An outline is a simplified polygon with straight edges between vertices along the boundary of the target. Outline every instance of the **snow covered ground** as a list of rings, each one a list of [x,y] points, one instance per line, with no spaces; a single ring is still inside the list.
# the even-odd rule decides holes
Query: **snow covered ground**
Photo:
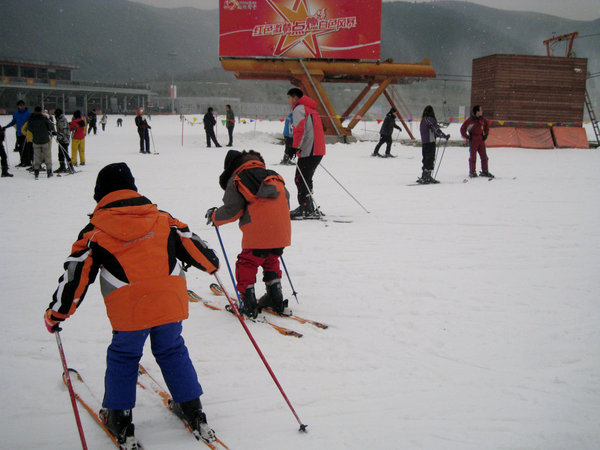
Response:
[[[540,449],[596,449],[600,440],[600,215],[599,150],[489,149],[490,167],[497,180],[476,179],[463,183],[468,171],[466,148],[447,148],[439,174],[440,185],[411,186],[420,172],[420,148],[393,144],[394,159],[370,158],[379,125],[370,121],[359,126],[356,135],[365,142],[330,145],[323,164],[371,213],[367,214],[320,168],[315,175],[315,195],[325,214],[351,217],[352,223],[293,222],[293,244],[283,255],[301,303],[295,304],[287,280],[282,283],[296,314],[331,324],[327,331],[281,318],[275,321],[305,334],[301,339],[281,336],[264,324],[249,324],[252,332],[302,421],[309,425],[307,434],[297,433],[297,423],[237,320],[231,315],[192,303],[183,333],[205,392],[202,399],[211,425],[231,449]],[[131,115],[118,129],[112,116],[105,132],[87,138],[86,164],[77,175],[35,181],[25,170],[13,168],[14,179],[1,179],[0,219],[2,264],[1,273],[3,325],[0,329],[0,389],[4,401],[0,413],[0,449],[74,449],[80,446],[69,398],[60,378],[62,369],[54,337],[46,332],[42,318],[71,245],[95,205],[92,197],[96,174],[108,162],[125,161],[132,169],[139,191],[186,223],[222,255],[215,230],[205,225],[205,209],[220,204],[222,192],[217,183],[227,148],[206,150],[203,128],[186,124],[183,148],[178,117],[152,117],[151,125],[158,155],[138,154],[138,139]],[[62,339],[69,365],[82,373],[98,396],[102,397],[106,347],[112,337],[98,286],[92,286],[78,313],[64,324]],[[192,449],[199,445],[150,393],[139,392],[134,417],[137,434],[148,449]],[[293,167],[276,166],[284,153],[278,141],[283,123],[262,121],[237,125],[234,148],[260,150],[269,166],[284,175],[296,207]],[[111,448],[112,444],[84,411],[80,411],[90,449]],[[221,305],[225,300],[211,295],[208,286],[215,278],[198,271],[189,271],[188,287]],[[233,223],[220,229],[230,263],[235,261],[242,235]],[[142,363],[163,382],[148,347]],[[12,131],[7,134],[11,165],[17,164]],[[223,257],[220,277],[232,288]],[[225,144],[224,130],[219,122],[219,140]],[[452,138],[458,138],[458,125],[451,125]]]

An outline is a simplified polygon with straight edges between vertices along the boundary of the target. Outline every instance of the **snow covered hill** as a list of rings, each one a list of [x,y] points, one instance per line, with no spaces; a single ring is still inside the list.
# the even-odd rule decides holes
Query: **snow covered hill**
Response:
[[[205,393],[202,400],[210,423],[231,449],[525,449],[596,449],[600,438],[600,207],[600,152],[593,150],[489,149],[490,169],[499,178],[466,181],[468,152],[464,147],[447,148],[439,173],[440,185],[409,186],[421,172],[420,148],[393,144],[394,159],[370,158],[379,126],[372,121],[357,128],[358,143],[330,145],[323,164],[371,213],[367,214],[320,168],[315,175],[315,197],[325,213],[352,218],[352,223],[293,222],[293,244],[283,255],[301,303],[296,305],[286,278],[282,283],[296,314],[329,323],[327,331],[279,318],[277,323],[304,333],[301,339],[282,336],[264,324],[251,324],[250,329],[303,422],[309,425],[307,434],[297,433],[298,425],[235,317],[193,303],[183,332]],[[62,369],[54,337],[46,332],[42,319],[71,246],[95,205],[92,197],[96,174],[106,164],[124,160],[131,168],[140,192],[187,224],[217,250],[222,260],[221,278],[232,288],[215,230],[205,224],[205,210],[221,203],[222,192],[217,183],[227,148],[206,148],[203,129],[185,124],[183,147],[178,117],[152,117],[153,137],[159,155],[141,155],[132,116],[118,129],[112,116],[105,132],[87,138],[86,164],[77,175],[36,180],[23,169],[12,168],[14,179],[1,179],[0,236],[3,325],[0,329],[0,387],[4,403],[0,413],[0,449],[74,449],[80,446],[70,401],[60,377]],[[78,369],[101,398],[106,354],[111,332],[98,286],[93,285],[78,312],[65,323],[61,335],[69,366]],[[150,393],[139,392],[134,417],[137,435],[148,449],[198,449],[198,444]],[[296,207],[293,167],[276,165],[284,152],[277,140],[283,127],[279,121],[237,124],[234,148],[260,150],[269,166],[284,175]],[[88,448],[111,448],[111,442],[81,409]],[[225,300],[211,295],[208,286],[214,278],[198,271],[188,272],[188,286],[222,306]],[[229,261],[233,264],[240,247],[241,233],[234,224],[220,228]],[[142,362],[153,375],[163,381],[148,346]],[[12,165],[17,163],[12,130],[7,142]],[[452,138],[458,138],[457,125],[451,125]],[[222,126],[217,137],[225,142]]]

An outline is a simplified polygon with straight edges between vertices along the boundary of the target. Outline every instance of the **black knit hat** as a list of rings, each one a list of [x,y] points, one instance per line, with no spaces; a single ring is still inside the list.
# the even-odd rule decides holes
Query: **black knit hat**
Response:
[[[241,155],[241,152],[236,150],[229,150],[227,154],[226,155],[224,162],[224,169],[227,169],[234,161],[237,157]]]
[[[117,190],[126,189],[137,191],[134,178],[127,164],[121,162],[110,164],[101,169],[98,174],[93,199],[98,202],[106,195]]]

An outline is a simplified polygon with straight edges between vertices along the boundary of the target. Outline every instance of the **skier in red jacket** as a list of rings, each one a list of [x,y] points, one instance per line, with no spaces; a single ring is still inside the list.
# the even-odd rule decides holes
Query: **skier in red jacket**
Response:
[[[288,91],[288,101],[293,113],[293,148],[298,157],[295,181],[298,191],[298,197],[299,207],[290,213],[292,219],[317,216],[323,215],[316,207],[312,197],[313,188],[312,178],[326,151],[324,130],[321,119],[317,110],[317,105],[314,100],[304,95],[300,88],[293,88]]]
[[[460,131],[462,136],[469,141],[470,147],[469,170],[469,177],[477,177],[476,166],[477,154],[479,154],[481,162],[481,169],[480,176],[491,178],[495,178],[488,170],[488,159],[486,151],[485,141],[489,133],[489,122],[483,116],[483,110],[480,105],[473,106],[472,115],[461,126]]]

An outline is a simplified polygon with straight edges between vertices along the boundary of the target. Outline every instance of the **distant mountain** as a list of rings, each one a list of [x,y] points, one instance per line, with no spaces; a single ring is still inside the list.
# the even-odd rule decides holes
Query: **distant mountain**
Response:
[[[115,82],[161,80],[169,82],[171,76],[193,78],[192,73],[202,77],[221,77],[231,81],[231,75],[222,73],[218,59],[218,12],[189,8],[168,9],[152,7],[124,0],[83,1],[79,0],[3,0],[2,5],[2,25],[0,29],[0,56],[75,64],[81,68],[73,74],[77,79]],[[544,14],[505,11],[460,1],[437,1],[424,3],[383,2],[381,59],[393,58],[397,62],[417,62],[429,57],[438,75],[470,75],[472,59],[494,53],[508,53],[544,55],[546,50],[541,41],[553,36],[577,31],[583,36],[597,34],[591,37],[577,39],[574,50],[578,56],[588,58],[588,72],[600,73],[599,43],[600,18],[593,21],[575,21]],[[590,82],[600,92],[600,76]]]

